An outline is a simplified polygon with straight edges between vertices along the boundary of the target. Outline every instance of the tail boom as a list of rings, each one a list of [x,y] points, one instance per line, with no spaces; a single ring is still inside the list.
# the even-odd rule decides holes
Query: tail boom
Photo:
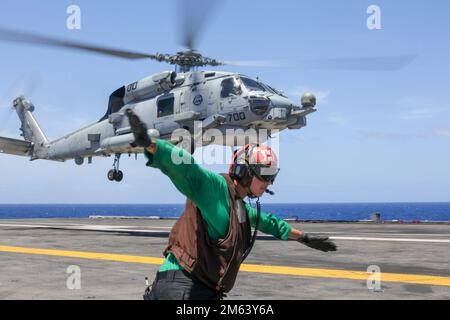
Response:
[[[21,122],[21,127],[22,135],[26,141],[30,142],[37,146],[42,147],[48,144],[48,140],[39,126],[37,122],[34,118],[32,114],[34,110],[34,105],[24,97],[21,96],[14,100],[13,104],[15,108]]]

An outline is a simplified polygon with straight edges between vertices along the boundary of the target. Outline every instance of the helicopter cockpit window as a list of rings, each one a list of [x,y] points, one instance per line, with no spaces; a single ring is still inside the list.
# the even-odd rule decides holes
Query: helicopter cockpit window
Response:
[[[224,98],[234,95],[236,96],[241,94],[242,92],[240,83],[234,78],[226,78],[228,79],[224,79],[221,83],[222,90],[221,91],[221,97]]]
[[[250,91],[267,91],[265,87],[260,83],[252,79],[244,77],[240,76],[242,77],[240,77],[243,83],[247,88]]]
[[[157,103],[157,118],[166,116],[171,115],[174,113],[174,97],[172,96],[173,97],[164,98],[160,98]]]
[[[282,95],[282,93],[274,88],[266,84],[264,85],[267,87],[268,91],[275,94]]]

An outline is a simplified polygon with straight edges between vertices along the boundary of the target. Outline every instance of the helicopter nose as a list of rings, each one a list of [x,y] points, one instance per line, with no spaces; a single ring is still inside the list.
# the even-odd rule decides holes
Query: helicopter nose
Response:
[[[270,97],[270,99],[274,108],[284,108],[288,111],[292,110],[296,105],[294,102],[287,98],[279,95],[274,95]]]
[[[269,112],[266,117],[266,120],[273,122],[273,121],[278,122],[284,122],[288,120],[289,115],[295,106],[294,102],[282,96],[278,95],[274,95],[270,97],[271,103],[271,108]]]

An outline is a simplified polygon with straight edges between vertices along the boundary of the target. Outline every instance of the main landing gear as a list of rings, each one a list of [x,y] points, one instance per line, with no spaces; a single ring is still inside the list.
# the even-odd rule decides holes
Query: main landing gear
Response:
[[[115,159],[113,165],[113,169],[112,169],[108,172],[107,176],[110,181],[115,181],[119,182],[122,181],[123,177],[123,172],[119,170],[119,166],[120,154],[116,154],[115,157]]]

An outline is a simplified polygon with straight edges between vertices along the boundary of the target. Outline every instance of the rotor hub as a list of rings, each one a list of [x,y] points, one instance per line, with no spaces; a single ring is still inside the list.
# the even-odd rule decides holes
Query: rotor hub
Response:
[[[163,54],[157,53],[154,58],[159,61],[163,61],[171,64],[180,66],[181,70],[185,72],[189,70],[194,67],[213,66],[223,65],[224,64],[214,59],[208,58],[203,56],[195,50],[186,50],[175,53],[175,55]]]

